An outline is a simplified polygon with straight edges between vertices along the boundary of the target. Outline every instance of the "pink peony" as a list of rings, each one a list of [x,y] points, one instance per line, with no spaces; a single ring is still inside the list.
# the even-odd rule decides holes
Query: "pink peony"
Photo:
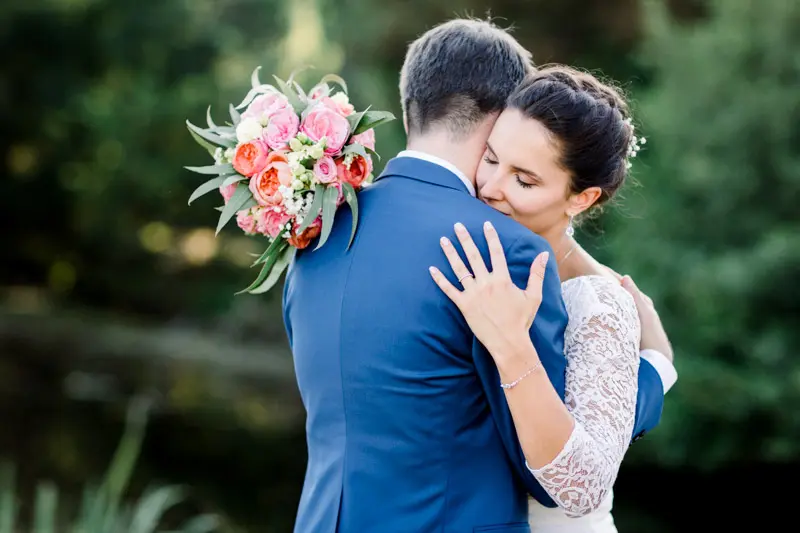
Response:
[[[325,154],[329,155],[333,155],[339,152],[346,141],[349,134],[349,123],[347,119],[335,111],[324,105],[319,105],[312,110],[308,114],[301,125],[301,129],[312,141],[317,142],[324,137],[327,141],[325,150]]]
[[[372,171],[372,165],[371,158],[365,158],[359,155],[354,156],[350,165],[347,168],[344,163],[344,158],[337,159],[337,171],[339,178],[342,182],[347,182],[357,189],[369,175]]]
[[[276,150],[280,150],[285,149],[290,139],[294,138],[298,131],[299,124],[299,120],[298,116],[291,107],[280,109],[269,116],[269,122],[264,130],[263,137],[271,149]]]
[[[224,200],[224,202],[226,205],[233,195],[238,185],[238,182],[236,182],[226,186],[220,186],[219,190]]]
[[[246,110],[242,114],[242,119],[250,118],[254,118],[264,125],[269,117],[273,114],[282,109],[291,108],[288,99],[283,94],[276,92],[271,92],[266,94],[262,94],[258,96],[251,102]]]
[[[245,209],[247,210],[242,210],[237,213],[237,225],[247,234],[254,234],[256,231],[256,221],[250,209]]]
[[[274,238],[278,237],[286,228],[286,224],[292,219],[282,207],[264,207],[255,209],[256,213],[256,226],[258,233]]]
[[[369,129],[357,135],[352,136],[349,144],[357,143],[369,149],[374,151],[375,147],[375,136],[374,129]]]
[[[239,144],[236,149],[232,163],[235,170],[239,173],[245,176],[250,177],[263,171],[266,165],[269,153],[269,148],[267,144],[260,140],[256,140],[250,142]]]
[[[314,166],[313,171],[314,175],[318,182],[325,184],[329,184],[337,181],[337,169],[335,161],[331,157],[326,155],[319,159]]]
[[[323,96],[318,99],[322,104],[343,116],[343,117],[347,117],[355,112],[355,108],[347,99],[346,95],[343,93],[338,93],[333,97]]]
[[[313,88],[309,94],[309,99],[314,100],[318,100],[324,97],[329,96],[330,92],[330,87],[326,84],[323,83],[318,85]]]
[[[293,180],[291,171],[287,162],[287,158],[283,152],[270,152],[267,159],[267,163],[263,172],[250,179],[249,186],[254,198],[259,205],[266,206],[274,206],[280,204],[283,198],[279,190],[280,185],[289,186]]]

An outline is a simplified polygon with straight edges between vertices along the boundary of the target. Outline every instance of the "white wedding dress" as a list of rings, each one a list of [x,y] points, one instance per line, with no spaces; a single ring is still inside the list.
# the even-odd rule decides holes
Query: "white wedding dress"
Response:
[[[612,488],[622,460],[631,440],[634,423],[638,383],[640,324],[633,298],[613,279],[601,276],[584,276],[564,281],[562,291],[569,319],[565,334],[565,352],[567,359],[565,402],[575,421],[573,432],[562,450],[552,462],[532,472],[542,486],[558,504],[558,508],[546,508],[531,498],[529,505],[529,517],[532,533],[617,533],[612,516]]]

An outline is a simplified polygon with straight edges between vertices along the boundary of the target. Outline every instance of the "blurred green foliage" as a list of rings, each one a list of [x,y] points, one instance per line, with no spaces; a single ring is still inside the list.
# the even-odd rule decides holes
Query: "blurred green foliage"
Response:
[[[252,277],[249,253],[264,247],[230,229],[213,238],[218,200],[209,195],[187,207],[188,195],[200,182],[181,166],[208,162],[185,129],[185,119],[201,124],[208,104],[217,120],[246,92],[253,67],[285,77],[298,66],[315,66],[298,77],[304,84],[329,71],[345,76],[354,103],[400,113],[396,83],[407,44],[432,25],[455,15],[492,16],[499,25],[510,25],[538,64],[559,60],[617,78],[634,100],[634,116],[649,141],[617,206],[585,227],[581,237],[589,249],[617,271],[629,273],[654,298],[672,337],[680,379],[667,398],[662,426],[634,446],[622,470],[615,510],[620,528],[668,531],[680,491],[655,492],[678,472],[748,465],[764,473],[769,463],[798,464],[800,366],[791,358],[798,339],[799,234],[796,205],[800,186],[800,3],[783,0],[510,0],[441,2],[422,0],[7,0],[0,4],[0,44],[6,52],[0,71],[0,216],[6,253],[0,265],[0,412],[8,422],[0,432],[0,452],[16,458],[21,483],[28,488],[40,477],[63,479],[66,495],[103,469],[121,423],[118,406],[135,390],[155,386],[162,394],[141,459],[142,475],[193,485],[205,507],[219,510],[248,531],[287,531],[292,522],[305,462],[302,423],[276,295],[233,297]],[[403,126],[397,121],[377,131],[379,151],[387,158],[404,146]],[[640,471],[648,471],[647,490],[623,488]],[[656,502],[649,509],[625,507],[644,491]],[[728,484],[703,477],[725,496]],[[737,479],[738,485],[775,483]],[[710,496],[699,488],[694,499]]]

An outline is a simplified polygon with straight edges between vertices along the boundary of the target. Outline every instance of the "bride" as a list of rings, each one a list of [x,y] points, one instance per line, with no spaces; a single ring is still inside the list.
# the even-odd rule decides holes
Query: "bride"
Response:
[[[534,259],[528,286],[524,291],[512,283],[497,233],[488,221],[485,230],[492,265],[487,267],[466,228],[456,224],[456,232],[469,266],[465,265],[452,243],[444,237],[441,245],[462,288],[455,288],[438,269],[430,268],[435,282],[461,311],[478,339],[485,345],[496,362],[528,467],[559,507],[552,509],[530,499],[530,519],[532,532],[616,532],[611,512],[613,484],[631,439],[635,416],[640,348],[655,348],[671,357],[671,349],[648,299],[637,291],[628,277],[624,280],[581,248],[573,236],[573,218],[607,202],[624,183],[632,158],[644,140],[636,138],[625,102],[617,92],[592,76],[561,65],[544,68],[525,81],[513,95],[491,132],[477,177],[480,199],[547,239],[554,257],[545,252]],[[541,301],[542,282],[547,261],[556,261],[569,321],[565,334],[565,353],[568,360],[565,403],[561,400],[543,371],[528,333]],[[638,313],[650,312],[651,328],[643,330]]]

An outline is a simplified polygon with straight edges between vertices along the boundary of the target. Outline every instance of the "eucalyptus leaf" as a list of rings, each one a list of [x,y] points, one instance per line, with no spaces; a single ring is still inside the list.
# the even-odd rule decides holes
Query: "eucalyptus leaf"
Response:
[[[209,155],[214,156],[217,148],[218,147],[213,145],[201,137],[196,133],[190,129],[189,130],[191,135],[197,143],[208,151]]]
[[[286,83],[291,86],[296,83],[295,77],[300,73],[306,70],[315,68],[311,65],[305,65],[307,66],[297,67],[291,72],[289,77]]]
[[[57,510],[58,492],[55,486],[50,482],[42,482],[37,485],[34,512],[34,531],[37,533],[55,533]]]
[[[275,247],[267,257],[256,279],[246,288],[236,293],[236,295],[247,293],[259,287],[269,275],[271,270],[276,263],[283,252],[290,246],[286,240],[280,238],[275,240],[279,242],[279,245]]]
[[[266,279],[257,287],[249,291],[252,294],[263,294],[273,287],[296,254],[297,249],[291,246],[281,252]]]
[[[215,234],[218,234],[228,221],[240,210],[245,209],[245,205],[249,200],[253,201],[249,188],[240,184],[237,187],[233,195],[223,209],[218,222]]]
[[[248,178],[237,173],[232,175],[224,176],[225,180],[223,182],[221,186],[226,187],[232,184],[248,179]]]
[[[211,106],[209,105],[207,109],[207,113],[206,116],[208,128],[215,128],[217,127],[213,120],[212,121],[211,112]]]
[[[192,518],[182,525],[179,533],[212,533],[218,530],[221,524],[219,518],[213,515],[207,514],[199,515]]]
[[[281,237],[279,236],[273,239],[273,240],[267,248],[261,255],[257,257],[252,266],[255,266],[262,263],[266,262],[270,255],[274,253],[280,246],[282,242],[287,242]]]
[[[188,202],[189,206],[194,200],[212,191],[217,190],[222,186],[225,181],[225,176],[220,176],[207,181],[200,185],[190,196]]]
[[[162,486],[148,491],[137,502],[127,533],[154,533],[167,510],[168,510],[184,499],[183,491],[179,487],[173,486]]]
[[[218,135],[209,132],[194,125],[187,120],[186,122],[189,129],[204,139],[217,145],[228,148],[233,148],[236,144],[235,140],[227,139]]]
[[[381,159],[380,155],[372,149],[368,147],[365,147],[365,150],[372,156],[376,157],[379,162]]]
[[[252,88],[247,94],[239,105],[235,106],[236,109],[241,109],[247,106],[260,94],[267,94],[270,92],[278,92],[272,85],[267,84],[263,84]]]
[[[311,225],[316,219],[322,206],[323,196],[325,188],[320,184],[316,184],[314,192],[314,198],[307,214],[297,231],[297,233],[301,233]]]
[[[395,116],[391,113],[386,111],[366,111],[362,119],[353,133],[355,135],[359,134],[383,124],[395,120]]]
[[[276,76],[273,76],[279,89],[287,98],[290,104],[298,115],[301,115],[307,106],[296,93],[286,82]]]
[[[254,88],[258,87],[262,85],[259,79],[259,71],[260,71],[262,67],[261,66],[257,66],[254,70],[251,75],[251,87]]]
[[[232,104],[229,104],[229,111],[231,118],[234,129],[240,123],[241,119],[241,115]]]
[[[330,82],[335,83],[341,86],[345,94],[349,94],[347,85],[344,79],[339,76],[335,74],[327,74],[320,79],[320,84]]]
[[[348,244],[348,249],[352,244],[356,233],[358,221],[358,205],[356,191],[350,183],[343,182],[342,186],[345,199],[349,206],[352,214],[352,228],[350,240]]]
[[[339,191],[336,187],[328,186],[324,192],[322,207],[322,228],[320,238],[315,250],[319,249],[327,240],[331,232],[337,207],[337,201],[339,197]]]
[[[195,167],[188,166],[184,167],[186,169],[196,173],[210,175],[214,174],[218,175],[222,175],[229,174],[234,171],[232,164],[228,163],[223,164],[213,165],[209,166]]]

